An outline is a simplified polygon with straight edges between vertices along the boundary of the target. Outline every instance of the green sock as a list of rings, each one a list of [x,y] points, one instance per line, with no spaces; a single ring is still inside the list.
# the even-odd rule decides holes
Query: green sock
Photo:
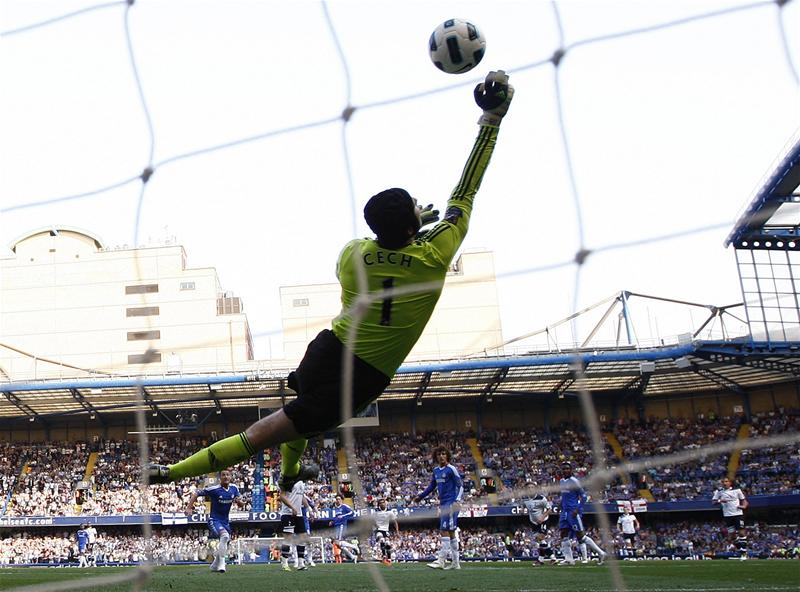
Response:
[[[308,439],[300,438],[296,440],[283,443],[280,445],[281,459],[281,474],[289,477],[297,475],[300,469],[300,459],[307,446]]]
[[[210,446],[175,464],[170,466],[170,478],[175,481],[188,477],[193,477],[224,469],[247,459],[255,453],[244,432],[237,434],[216,442]]]

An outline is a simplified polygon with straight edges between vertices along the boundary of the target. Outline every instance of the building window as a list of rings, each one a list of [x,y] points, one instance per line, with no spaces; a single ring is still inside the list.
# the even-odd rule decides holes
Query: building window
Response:
[[[309,302],[307,298],[299,298],[293,300],[293,307],[305,307],[309,306]]]
[[[181,282],[180,285],[180,289],[181,291],[190,290],[195,290],[195,283],[196,282],[193,281],[189,282]]]
[[[225,296],[217,298],[217,314],[219,315],[238,314],[242,312],[242,308],[241,299],[238,297],[231,297]]]
[[[157,306],[150,307],[144,307],[126,308],[126,317],[156,316],[160,314],[159,307]]]
[[[160,339],[160,330],[150,330],[152,331],[129,332],[127,334],[127,340],[130,341],[155,340]]]
[[[125,287],[125,294],[137,294],[156,293],[159,291],[158,284],[145,284],[143,285],[130,285]]]
[[[139,354],[132,354],[128,355],[128,364],[133,364],[156,363],[161,362],[161,354],[157,352],[149,352],[151,353]]]

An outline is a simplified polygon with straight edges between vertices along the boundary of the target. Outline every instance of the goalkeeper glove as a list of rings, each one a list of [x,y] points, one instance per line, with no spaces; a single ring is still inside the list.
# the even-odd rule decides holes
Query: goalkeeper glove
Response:
[[[428,231],[422,231],[422,228],[428,225],[435,223],[439,221],[439,210],[433,209],[433,204],[429,204],[429,205],[421,209],[420,214],[420,222],[421,220],[420,229],[416,235],[417,239]]]
[[[474,97],[477,104],[484,111],[478,122],[481,125],[499,126],[502,119],[506,114],[514,94],[514,88],[508,82],[508,76],[503,70],[489,72],[484,82],[477,85],[474,90]]]
[[[421,223],[420,227],[423,227],[433,223],[438,222],[439,218],[439,210],[433,209],[433,204],[429,204],[424,208],[420,211],[420,217]]]

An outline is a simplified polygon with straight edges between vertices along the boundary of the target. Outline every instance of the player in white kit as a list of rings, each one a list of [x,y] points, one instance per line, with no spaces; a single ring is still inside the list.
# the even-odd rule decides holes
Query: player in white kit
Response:
[[[399,533],[399,524],[397,520],[395,512],[389,509],[385,499],[378,499],[378,510],[372,515],[375,522],[375,539],[380,548],[381,554],[381,560],[384,565],[391,565],[391,545],[389,541],[390,533],[390,525],[394,523],[396,533]]]
[[[286,492],[282,491],[280,495],[281,506],[280,508],[281,522],[284,539],[281,549],[281,561],[283,570],[290,571],[289,560],[292,555],[292,545],[296,545],[297,557],[297,569],[302,570],[307,569],[305,558],[306,542],[306,524],[302,514],[302,507],[308,503],[305,495],[306,487],[303,481],[299,480],[294,482],[290,491]]]
[[[618,517],[617,525],[624,539],[624,546],[621,552],[622,558],[630,558],[635,561],[635,545],[636,535],[640,527],[638,519],[632,514],[629,506],[624,506],[623,513]]]
[[[738,550],[742,561],[747,560],[747,541],[745,527],[744,510],[748,508],[749,503],[741,489],[735,487],[728,477],[722,479],[723,488],[715,491],[712,497],[712,503],[720,505],[730,538],[735,534],[735,546]]]
[[[97,532],[95,526],[90,525],[85,529],[88,535],[87,554],[87,560],[90,566],[97,567],[96,558],[96,554],[95,545],[97,537]]]
[[[538,557],[538,563],[543,563],[554,558],[553,550],[548,535],[548,527],[547,522],[552,510],[552,505],[545,495],[540,493],[529,499],[523,501],[523,503],[527,510],[529,519],[534,528],[534,532],[538,543],[539,556]],[[537,565],[536,561],[532,565]]]

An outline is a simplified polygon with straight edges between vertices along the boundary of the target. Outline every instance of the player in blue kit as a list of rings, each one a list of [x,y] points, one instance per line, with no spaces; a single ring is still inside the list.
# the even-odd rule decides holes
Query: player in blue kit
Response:
[[[559,482],[561,494],[561,502],[559,524],[561,539],[561,547],[564,558],[562,565],[574,565],[575,561],[573,556],[570,538],[574,538],[579,545],[585,544],[599,555],[598,564],[602,564],[606,558],[606,554],[591,538],[586,535],[582,519],[583,507],[588,502],[588,496],[578,480],[572,473],[572,466],[568,463],[564,463],[561,468],[562,476]]]
[[[334,539],[337,543],[344,554],[356,564],[358,561],[358,556],[360,552],[358,546],[346,540],[345,535],[347,527],[347,523],[355,518],[355,511],[349,506],[343,503],[343,495],[337,494],[335,498],[335,504],[331,510],[332,518],[328,525],[334,528]]]
[[[450,452],[442,447],[433,450],[433,459],[438,465],[434,469],[431,481],[427,488],[413,499],[417,503],[429,495],[436,488],[440,505],[440,527],[441,547],[436,560],[427,565],[435,569],[460,569],[458,536],[456,532],[459,507],[463,492],[463,483],[457,469],[450,463],[451,457]],[[452,552],[452,562],[445,567],[446,558],[449,552]]]
[[[78,549],[78,554],[79,560],[78,567],[89,567],[86,554],[89,543],[89,534],[88,530],[89,524],[84,522],[76,533],[76,537]]]
[[[195,502],[202,496],[211,502],[211,509],[208,519],[208,526],[211,538],[219,538],[219,544],[215,554],[215,558],[210,567],[211,571],[225,573],[228,544],[231,538],[231,530],[229,516],[232,505],[240,495],[238,488],[231,483],[231,475],[228,470],[224,470],[219,473],[219,484],[202,489],[195,490],[192,494],[187,505],[186,514],[191,516]]]

